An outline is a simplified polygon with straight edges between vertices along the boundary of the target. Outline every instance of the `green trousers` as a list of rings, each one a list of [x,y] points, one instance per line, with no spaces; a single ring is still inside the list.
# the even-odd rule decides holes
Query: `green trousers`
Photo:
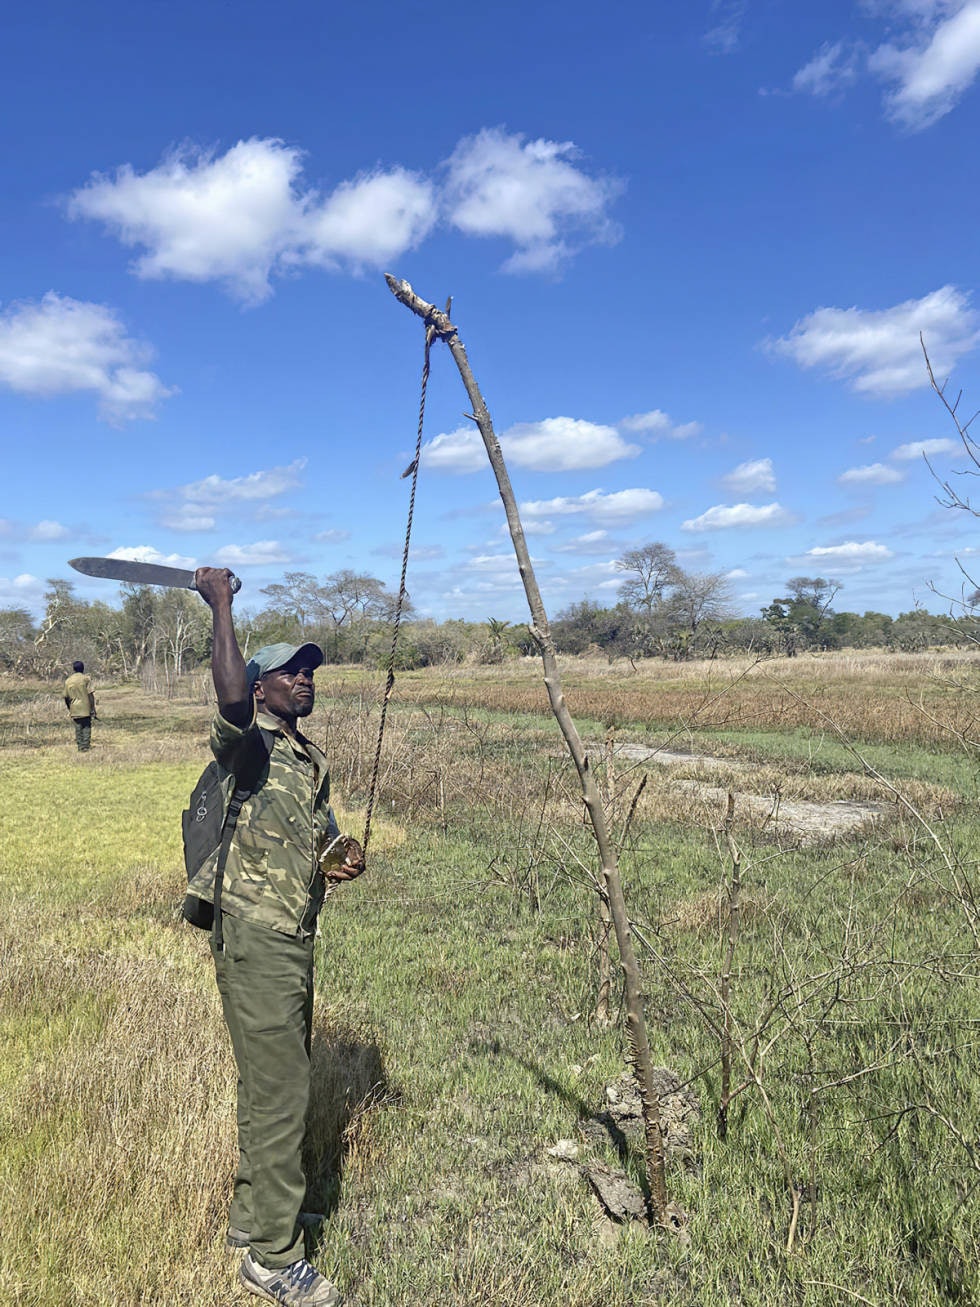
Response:
[[[79,751],[85,751],[89,750],[91,743],[91,728],[92,720],[91,716],[72,718],[75,730],[76,746]]]
[[[238,1069],[238,1126],[239,1162],[228,1224],[250,1234],[251,1255],[263,1266],[275,1270],[305,1257],[304,1235],[298,1219],[306,1192],[302,1153],[310,1091],[313,938],[300,939],[228,914],[221,914],[225,949],[219,953],[212,942],[217,982]]]

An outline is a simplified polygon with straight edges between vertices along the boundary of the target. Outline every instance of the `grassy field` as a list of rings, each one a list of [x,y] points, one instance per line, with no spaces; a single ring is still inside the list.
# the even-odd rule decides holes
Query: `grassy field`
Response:
[[[401,674],[388,728],[367,876],[329,897],[321,922],[308,1168],[311,1203],[330,1214],[314,1258],[356,1307],[601,1307],[980,1303],[980,1151],[977,662],[968,655],[867,655],[719,664],[567,664],[564,685],[621,836],[623,877],[643,968],[648,1022],[669,1120],[669,1191],[681,1230],[674,1235],[611,1219],[585,1174],[603,1166],[641,1184],[643,1139],[628,1112],[627,1056],[616,992],[611,1022],[599,1019],[595,861],[577,787],[533,661]],[[129,686],[101,687],[92,753],[77,755],[58,687],[0,681],[0,1303],[5,1307],[211,1307],[245,1299],[222,1243],[234,1163],[234,1073],[203,936],[181,923],[180,810],[207,756],[208,681],[199,673],[170,701]],[[325,667],[310,730],[330,756],[341,822],[360,835],[374,749],[381,677]],[[804,840],[779,819],[788,802],[881,804],[874,822],[848,836],[817,828]],[[724,1140],[717,1124],[724,1028],[730,1031],[733,1097]],[[721,832],[727,791],[733,792],[741,885],[732,913],[732,851]],[[685,765],[630,761],[618,749],[627,744],[691,754]]]

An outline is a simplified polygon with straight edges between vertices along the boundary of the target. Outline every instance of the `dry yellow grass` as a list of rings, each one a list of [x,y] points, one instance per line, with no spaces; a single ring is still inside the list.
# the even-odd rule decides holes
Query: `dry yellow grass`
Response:
[[[908,654],[871,652],[755,661],[746,659],[678,664],[651,660],[636,665],[568,660],[562,664],[564,690],[572,712],[578,718],[631,726],[699,730],[750,730],[837,729],[855,740],[947,746],[956,732],[976,735],[974,713],[964,708],[980,691],[976,656],[970,653]],[[536,714],[549,711],[538,660],[529,658],[499,668],[440,669],[436,672],[402,674],[398,682],[400,702]]]
[[[0,931],[0,969],[4,978],[0,1023],[5,1053],[0,1079],[0,1132],[5,1140],[0,1167],[0,1210],[6,1214],[0,1249],[0,1302],[19,1307],[133,1307],[151,1302],[203,1307],[225,1303],[232,1272],[222,1244],[237,1152],[234,1129],[234,1069],[211,975],[206,939],[173,921],[173,880],[146,869],[120,892],[97,893],[65,920],[30,894],[17,895]],[[311,1110],[307,1168],[312,1177],[335,1172],[337,1141],[355,1141],[361,1109],[374,1095],[377,1057],[321,1000],[315,1018],[316,1097]]]

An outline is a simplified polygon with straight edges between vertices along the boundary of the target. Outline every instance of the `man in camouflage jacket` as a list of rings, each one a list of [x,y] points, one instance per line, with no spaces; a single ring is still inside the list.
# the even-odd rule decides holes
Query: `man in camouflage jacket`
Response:
[[[309,1100],[314,936],[327,882],[349,881],[365,870],[359,847],[341,841],[329,802],[329,777],[323,752],[297,728],[314,707],[313,677],[324,656],[316,644],[268,646],[255,652],[246,667],[233,629],[231,574],[225,569],[200,568],[194,582],[213,615],[212,673],[219,706],[210,733],[215,759],[252,792],[241,809],[226,862],[220,907],[223,943],[211,942],[218,986],[238,1068],[238,1130],[240,1159],[229,1218],[228,1245],[248,1249],[240,1271],[242,1285],[260,1297],[301,1307],[332,1307],[340,1301],[336,1289],[305,1260],[303,1200],[306,1188],[301,1155]]]

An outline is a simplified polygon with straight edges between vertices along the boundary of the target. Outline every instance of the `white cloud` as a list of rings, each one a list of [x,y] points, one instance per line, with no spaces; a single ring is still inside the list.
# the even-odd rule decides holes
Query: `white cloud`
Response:
[[[678,425],[674,427],[670,434],[672,439],[681,440],[688,439],[701,433],[703,426],[699,421],[691,421],[690,422]]]
[[[837,480],[840,485],[853,485],[872,484],[881,485],[898,483],[904,480],[904,474],[881,463],[873,464],[849,469],[838,476]]]
[[[545,517],[578,514],[584,514],[596,521],[615,523],[625,523],[660,510],[664,505],[663,497],[658,492],[647,489],[634,488],[616,492],[607,493],[598,488],[577,497],[562,497],[541,501],[526,501],[520,505],[521,514],[530,517]]]
[[[891,452],[890,457],[897,460],[910,461],[919,459],[924,455],[929,456],[954,452],[961,448],[960,444],[952,439],[944,438],[935,438],[909,442],[901,445]]]
[[[563,544],[556,547],[556,552],[584,555],[609,552],[610,542],[609,532],[604,529],[597,529],[571,539]]]
[[[284,505],[277,505],[267,502],[263,502],[254,510],[254,518],[257,522],[274,521],[279,521],[298,517],[298,510],[292,506]]]
[[[567,575],[574,589],[578,589],[595,584],[601,588],[620,589],[623,579],[622,572],[617,566],[616,559],[607,559],[606,561],[587,564],[571,570]]]
[[[742,24],[747,7],[748,0],[712,0],[709,12],[714,24],[704,35],[703,39],[705,44],[712,53],[726,55],[732,53],[738,48]]]
[[[479,471],[488,466],[488,457],[479,432],[470,426],[447,433],[441,433],[423,445],[423,459],[427,467],[455,473],[469,473]]]
[[[879,562],[888,560],[895,555],[887,547],[871,541],[861,543],[851,541],[837,546],[815,547],[806,552],[806,557],[816,560],[824,560],[842,563]]]
[[[71,534],[68,528],[56,521],[44,520],[31,527],[28,534],[31,539],[37,541],[53,541],[65,539]]]
[[[498,574],[508,574],[517,571],[517,562],[514,553],[506,553],[506,554],[492,555],[481,554],[474,557],[466,565],[467,569],[483,573]]]
[[[620,459],[634,457],[641,452],[639,446],[625,443],[614,428],[566,417],[556,417],[533,423],[519,424],[512,427],[500,437],[501,447],[507,459],[516,465],[538,471],[563,471],[588,469],[605,466]]]
[[[441,560],[446,556],[444,548],[438,545],[424,545],[413,547],[412,556],[415,562],[428,562]],[[399,545],[396,552],[391,557],[401,557],[403,547]]]
[[[135,262],[134,271],[142,278],[171,278],[196,282],[219,281],[244,304],[256,304],[271,294],[270,275],[289,266],[377,265],[413,246],[427,233],[436,217],[432,186],[401,169],[364,175],[342,184],[325,200],[298,187],[303,153],[277,139],[251,139],[239,142],[221,156],[190,146],[174,151],[155,168],[141,175],[125,164],[111,177],[97,173],[70,197],[68,215],[102,221],[125,245],[146,250]]]
[[[772,493],[777,489],[771,458],[743,462],[722,478],[722,482],[731,493],[740,495]]]
[[[545,519],[538,520],[532,519],[521,522],[525,536],[546,536],[554,534],[556,530],[555,524]],[[498,533],[509,538],[510,532],[508,523],[503,522]]]
[[[90,391],[98,397],[100,417],[115,426],[132,419],[153,417],[159,402],[175,392],[142,367],[153,356],[150,347],[127,336],[122,323],[108,306],[76,300],[50,291],[38,303],[26,301],[8,306],[0,316],[0,384],[20,394],[43,397]]]
[[[106,556],[110,558],[149,563],[184,569],[194,569],[196,564],[194,559],[174,553],[164,554],[154,547],[146,545],[131,547],[118,547]]]
[[[798,92],[808,93],[818,97],[824,97],[854,81],[857,75],[856,51],[847,49],[842,42],[824,43],[808,63],[798,70],[793,79],[793,89]]]
[[[260,541],[247,546],[229,545],[219,548],[214,557],[215,565],[230,568],[257,565],[280,564],[289,562],[289,553],[276,541]]]
[[[36,608],[38,612],[43,611],[43,594],[46,584],[39,578],[29,573],[21,573],[14,578],[0,577],[0,607],[21,608]]]
[[[980,0],[967,0],[949,14],[947,5],[928,4],[904,7],[931,22],[906,45],[884,44],[868,60],[869,69],[893,86],[885,98],[886,111],[893,120],[915,131],[929,126],[951,111],[974,81],[980,68]]]
[[[268,504],[269,500],[282,495],[302,485],[302,474],[308,460],[300,457],[288,465],[258,471],[233,478],[224,478],[216,474],[171,490],[155,491],[150,494],[150,499],[168,501],[171,505],[160,517],[161,525],[180,531],[213,531],[220,513],[249,505],[255,519],[279,518],[292,515],[293,510]]]
[[[445,191],[431,178],[399,166],[375,168],[338,183],[326,196],[303,182],[303,151],[276,138],[242,139],[221,155],[189,144],[171,152],[155,167],[141,174],[125,163],[112,174],[96,173],[68,198],[68,216],[98,221],[137,253],[132,269],[138,277],[221,283],[233,297],[251,306],[271,295],[273,277],[312,266],[354,272],[383,266],[428,238],[440,218],[469,235],[510,237],[518,249],[505,266],[510,271],[554,271],[585,242],[614,241],[618,232],[605,211],[622,188],[617,182],[589,176],[577,163],[573,144],[531,140],[496,129],[462,139],[444,167]]]
[[[436,220],[435,199],[431,183],[401,168],[361,175],[353,181],[342,183],[325,202],[306,211],[306,237],[296,248],[284,250],[284,263],[338,268],[346,263],[356,268],[363,265],[377,269],[420,243],[430,232]]]
[[[725,579],[732,580],[739,580],[747,578],[750,574],[744,569],[736,567],[736,568],[731,569],[725,573]]]
[[[164,515],[160,519],[161,525],[176,531],[199,532],[212,530],[216,524],[216,518],[192,508],[191,508]]]
[[[351,538],[351,533],[349,530],[340,528],[331,528],[316,534],[313,538],[319,542],[331,544],[341,543]]]
[[[270,293],[268,275],[302,222],[303,204],[292,188],[301,169],[300,152],[276,140],[252,139],[238,143],[220,157],[190,146],[172,152],[159,166],[140,176],[126,163],[111,177],[97,173],[69,199],[69,216],[99,219],[127,245],[146,249],[133,266],[138,276],[196,281],[222,280],[244,302],[258,302]]]
[[[617,425],[626,430],[648,434],[669,432],[673,425],[669,415],[658,409],[647,412],[628,416]]]
[[[519,582],[515,585],[516,578],[508,577],[486,579],[467,578],[465,586],[455,586],[441,593],[440,598],[444,601],[447,611],[453,615],[469,614],[472,621],[480,619],[479,609],[486,611],[485,605],[515,599],[520,593]]]
[[[189,483],[179,488],[179,492],[187,502],[188,506],[197,505],[216,507],[230,503],[237,503],[263,500],[280,495],[301,485],[302,481],[301,474],[307,463],[306,458],[300,458],[285,466],[276,467],[229,479],[212,474],[197,482]]]
[[[662,436],[672,439],[681,440],[690,438],[700,433],[703,428],[701,422],[693,421],[681,424],[675,424],[669,415],[658,409],[647,412],[628,416],[616,424],[623,430],[647,435],[654,440]]]
[[[778,502],[763,506],[755,506],[743,503],[731,506],[723,505],[714,506],[698,517],[682,522],[681,529],[691,531],[709,530],[746,527],[782,525],[790,520],[790,515]]]
[[[952,9],[958,8],[963,0],[861,0],[861,7],[874,15],[879,15],[889,20],[904,15],[912,23],[926,29],[939,18]]]
[[[941,375],[949,372],[956,360],[973,348],[979,337],[977,313],[970,307],[968,297],[949,284],[917,300],[909,300],[884,310],[821,308],[797,322],[788,336],[769,343],[772,349],[795,360],[803,368],[820,367],[836,377],[848,379],[857,392],[883,397],[897,395],[929,384],[919,338],[922,332],[935,373]]]
[[[507,461],[513,465],[537,471],[555,472],[596,468],[641,453],[640,446],[625,443],[614,428],[568,417],[555,417],[532,423],[516,424],[499,436],[499,443]],[[424,457],[428,466],[456,473],[467,473],[482,470],[489,464],[480,432],[473,428],[460,428],[452,432],[438,435],[424,445]]]
[[[505,271],[555,272],[571,256],[582,241],[610,243],[618,239],[618,230],[607,216],[607,207],[623,188],[618,181],[589,177],[577,164],[579,152],[572,142],[560,143],[541,139],[526,141],[522,134],[509,134],[500,129],[485,129],[460,141],[446,165],[447,177],[445,200],[448,222],[469,236],[510,238],[518,250],[503,266]]]

